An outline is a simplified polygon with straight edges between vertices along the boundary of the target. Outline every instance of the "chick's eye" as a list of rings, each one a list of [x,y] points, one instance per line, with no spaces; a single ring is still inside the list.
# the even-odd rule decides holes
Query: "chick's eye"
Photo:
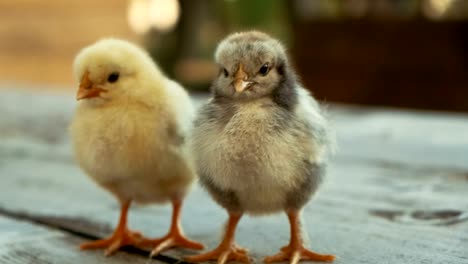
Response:
[[[118,72],[114,72],[110,74],[107,79],[108,81],[108,82],[112,83],[116,82],[119,78],[119,74]]]
[[[229,73],[226,68],[223,68],[223,73],[225,77],[228,77]]]
[[[261,76],[266,76],[268,73],[270,69],[269,65],[267,64],[269,63],[265,63],[259,70],[259,74],[263,75]]]

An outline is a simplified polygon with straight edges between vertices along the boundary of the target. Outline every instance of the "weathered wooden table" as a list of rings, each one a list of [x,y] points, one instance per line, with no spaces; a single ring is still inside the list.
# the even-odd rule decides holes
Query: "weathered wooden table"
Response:
[[[337,263],[468,263],[468,115],[340,106],[331,106],[331,112],[337,132],[340,149],[330,168],[327,180],[317,197],[305,208],[304,217],[312,248],[320,252],[337,254]],[[0,263],[175,263],[190,251],[169,251],[151,261],[146,250],[128,248],[109,258],[104,257],[102,251],[79,251],[77,247],[80,242],[108,235],[117,221],[118,205],[108,193],[100,189],[83,174],[73,161],[66,129],[75,104],[72,94],[50,94],[1,90],[0,101]],[[286,217],[280,214],[266,217],[245,217],[240,224],[237,237],[240,244],[249,248],[256,262],[260,262],[263,256],[274,253],[287,242],[289,235]],[[183,226],[190,237],[202,241],[211,249],[218,241],[226,215],[201,188],[195,187],[187,200],[183,214]],[[170,208],[166,206],[133,207],[130,214],[130,226],[154,237],[164,235],[170,220]],[[198,104],[203,98],[195,98]]]

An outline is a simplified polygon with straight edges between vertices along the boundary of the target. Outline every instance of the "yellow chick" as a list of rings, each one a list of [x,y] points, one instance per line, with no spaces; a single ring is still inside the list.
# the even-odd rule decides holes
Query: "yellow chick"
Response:
[[[125,245],[142,246],[153,246],[152,256],[170,247],[184,247],[194,249],[202,249],[204,245],[187,239],[183,234],[180,224],[180,215],[183,199],[187,193],[195,177],[192,161],[190,159],[185,138],[191,129],[194,111],[188,94],[180,85],[164,76],[147,53],[138,47],[126,41],[114,39],[105,39],[83,49],[76,57],[74,63],[74,74],[79,83],[77,95],[78,105],[71,126],[71,135],[76,159],[81,167],[97,184],[111,192],[121,204],[121,212],[119,222],[114,232],[109,238],[82,244],[81,249],[94,249],[105,248],[108,256]],[[127,227],[127,213],[132,201],[140,203],[161,203],[171,201],[173,206],[172,222],[168,234],[162,238],[151,240],[143,238],[140,233],[130,231]]]

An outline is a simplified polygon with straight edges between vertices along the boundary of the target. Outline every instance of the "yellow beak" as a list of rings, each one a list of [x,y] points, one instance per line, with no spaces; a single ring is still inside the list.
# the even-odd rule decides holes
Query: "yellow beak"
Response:
[[[243,69],[243,65],[241,64],[240,63],[239,68],[235,75],[234,86],[235,89],[237,93],[241,93],[242,92],[253,84],[253,82],[248,82],[247,80],[248,76]]]
[[[80,83],[76,98],[78,100],[90,98],[99,97],[101,92],[106,92],[105,90],[94,86],[94,85],[89,78],[89,72],[85,72]]]

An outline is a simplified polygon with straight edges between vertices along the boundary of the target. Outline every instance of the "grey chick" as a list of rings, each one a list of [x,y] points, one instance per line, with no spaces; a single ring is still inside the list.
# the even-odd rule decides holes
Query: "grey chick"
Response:
[[[219,264],[231,260],[246,262],[250,261],[246,250],[237,246],[234,239],[236,226],[244,213],[255,215],[272,213],[282,211],[286,212],[290,222],[291,234],[290,242],[278,254],[264,258],[267,263],[288,260],[292,263],[297,263],[301,260],[334,261],[335,256],[317,254],[305,248],[301,231],[300,213],[302,209],[316,191],[322,179],[329,154],[332,150],[334,140],[320,106],[308,92],[302,87],[289,63],[285,50],[280,42],[261,32],[252,31],[232,34],[220,43],[215,54],[215,59],[220,67],[219,74],[212,84],[212,98],[200,110],[195,125],[192,141],[192,146],[201,183],[208,191],[216,202],[228,211],[229,217],[223,240],[217,248],[210,252],[190,257],[186,260],[195,262],[217,260]]]

